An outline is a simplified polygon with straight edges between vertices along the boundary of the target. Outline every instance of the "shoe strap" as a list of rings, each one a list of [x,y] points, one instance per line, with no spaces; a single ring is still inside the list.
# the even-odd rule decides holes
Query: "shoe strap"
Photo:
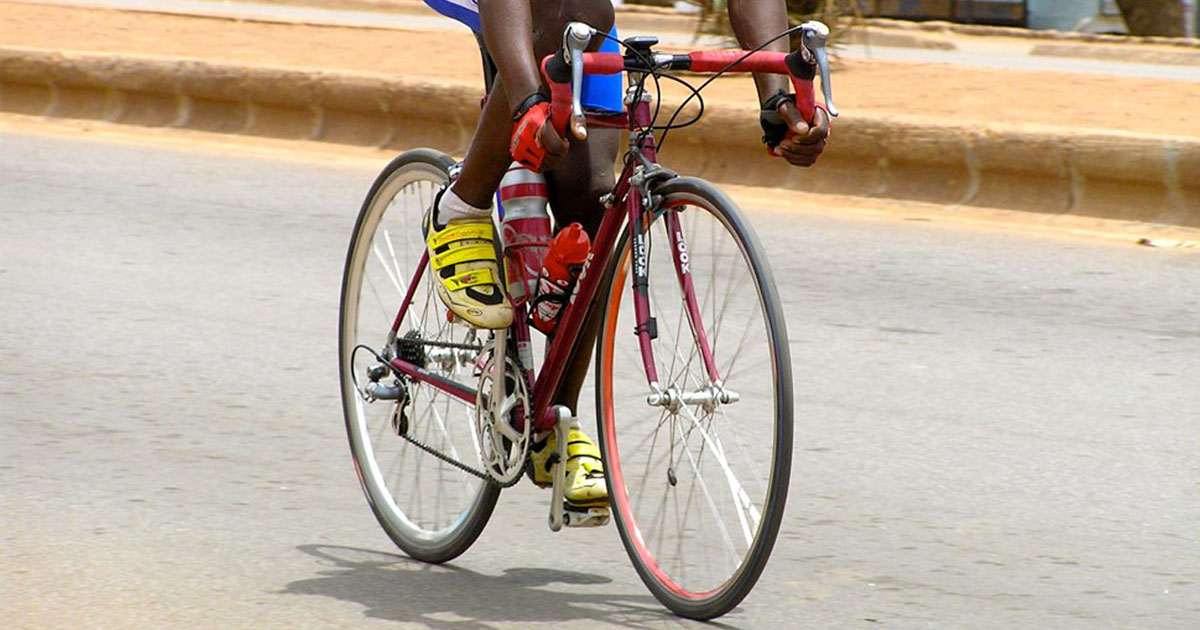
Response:
[[[589,475],[593,473],[599,474],[603,469],[601,454],[597,446],[581,432],[572,431],[568,437],[568,461],[578,460],[577,465],[582,466]]]
[[[481,285],[498,285],[492,270],[487,268],[482,268],[462,272],[447,278],[442,278],[443,286],[450,291],[455,291]]]
[[[430,261],[434,270],[439,270],[445,267],[470,262],[496,262],[495,249],[489,244],[481,244],[454,248],[433,256]]]
[[[468,240],[485,240],[491,242],[494,238],[494,230],[490,219],[482,222],[462,223],[450,223],[445,229],[430,234],[427,240],[430,248],[435,249],[454,242]]]

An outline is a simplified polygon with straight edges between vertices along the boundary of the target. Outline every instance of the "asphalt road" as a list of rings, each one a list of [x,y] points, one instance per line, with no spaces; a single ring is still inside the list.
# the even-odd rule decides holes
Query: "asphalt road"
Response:
[[[546,493],[524,485],[505,492],[493,522],[473,549],[449,566],[428,567],[401,557],[371,517],[350,465],[337,396],[335,337],[340,270],[353,218],[376,166],[339,160],[44,135],[6,129],[0,137],[0,628],[654,628],[699,626],[667,616],[636,579],[612,527],[552,534],[545,526]],[[791,500],[775,555],[756,591],[719,628],[1194,628],[1200,616],[1200,501],[1200,255],[1091,240],[939,224],[750,208],[773,259],[788,312],[797,391],[797,436]]]

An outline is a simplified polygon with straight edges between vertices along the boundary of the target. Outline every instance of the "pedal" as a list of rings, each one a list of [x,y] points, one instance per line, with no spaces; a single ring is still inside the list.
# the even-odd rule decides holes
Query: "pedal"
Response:
[[[568,506],[564,506],[563,514],[565,527],[598,527],[606,525],[609,522],[611,514],[609,508],[605,507],[595,507],[583,509]]]
[[[552,495],[548,523],[551,530],[557,532],[564,526],[571,526],[567,520],[566,510],[564,509],[565,477],[563,468],[567,460],[568,435],[572,416],[571,412],[566,406],[555,406],[556,423],[554,427],[557,451],[554,455],[551,473],[553,481],[552,488]]]

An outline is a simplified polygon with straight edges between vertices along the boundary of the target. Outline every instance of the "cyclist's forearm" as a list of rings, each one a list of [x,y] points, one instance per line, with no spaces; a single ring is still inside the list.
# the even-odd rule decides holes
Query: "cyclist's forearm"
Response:
[[[503,80],[510,110],[516,108],[528,96],[541,88],[533,45],[531,0],[479,0],[478,4],[485,42]]]
[[[755,48],[788,28],[788,19],[786,7],[784,0],[727,0],[731,24],[735,35],[740,45],[746,49]],[[780,92],[790,92],[789,84],[786,78],[780,75],[755,73],[754,78],[760,103]],[[788,52],[788,38],[781,38],[765,49],[783,52]]]

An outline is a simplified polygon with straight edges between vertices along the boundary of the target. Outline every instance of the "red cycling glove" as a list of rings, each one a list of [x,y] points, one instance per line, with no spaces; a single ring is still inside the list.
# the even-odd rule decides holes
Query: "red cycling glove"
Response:
[[[534,94],[523,102],[514,117],[515,121],[510,146],[512,158],[535,172],[541,172],[541,167],[547,153],[538,138],[540,131],[549,119],[550,105],[542,94]]]

